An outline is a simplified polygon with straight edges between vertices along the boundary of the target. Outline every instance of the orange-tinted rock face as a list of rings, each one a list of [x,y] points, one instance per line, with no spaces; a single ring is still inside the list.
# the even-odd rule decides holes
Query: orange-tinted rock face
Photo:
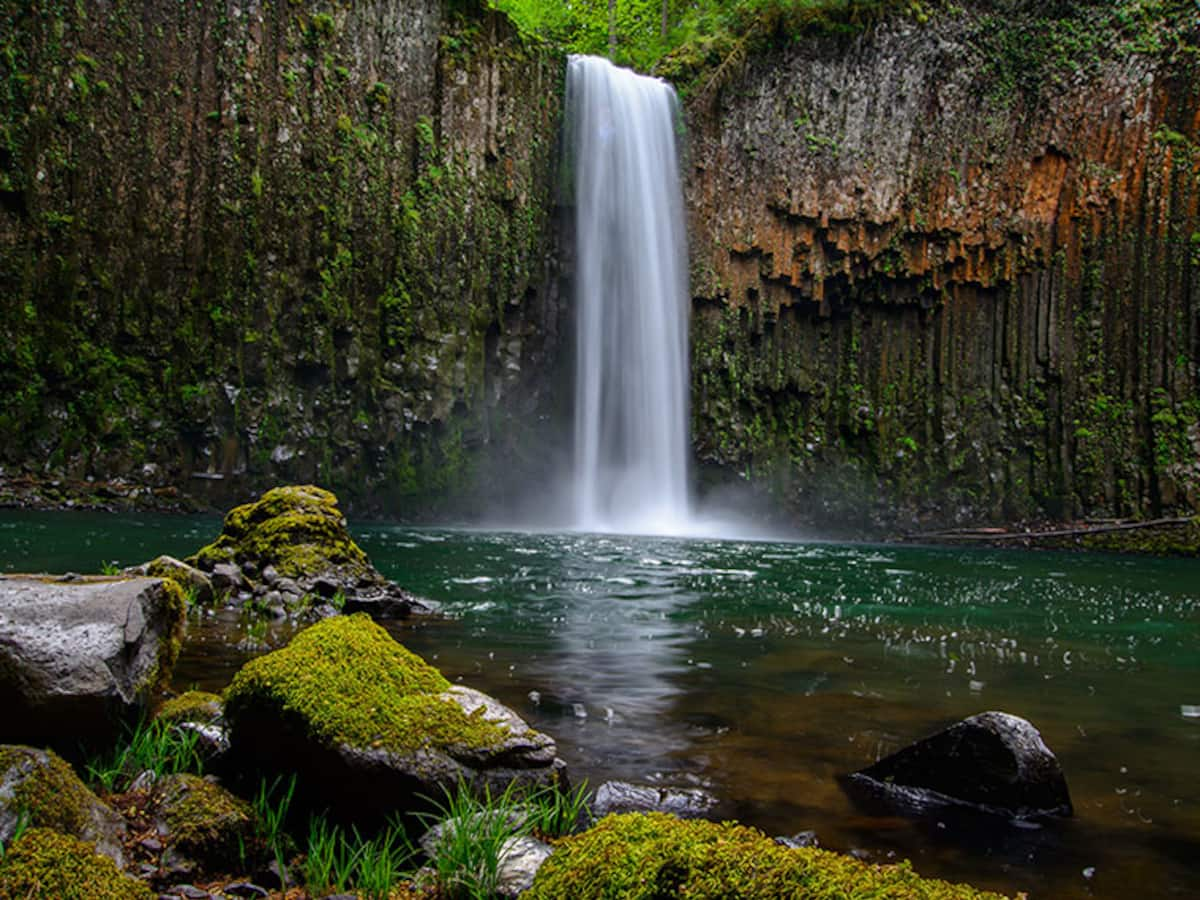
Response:
[[[1200,43],[1200,13],[1184,9],[1124,32],[1098,20],[1040,18],[1038,9],[1002,18],[976,2],[920,26],[901,16],[860,37],[806,38],[757,57],[712,100],[689,107],[691,165],[687,185],[692,239],[694,428],[701,456],[762,480],[812,516],[868,521],[972,522],[1037,516],[1132,515],[1200,511],[1200,433],[1196,383],[1200,346],[1200,85],[1194,53],[1171,49]]]

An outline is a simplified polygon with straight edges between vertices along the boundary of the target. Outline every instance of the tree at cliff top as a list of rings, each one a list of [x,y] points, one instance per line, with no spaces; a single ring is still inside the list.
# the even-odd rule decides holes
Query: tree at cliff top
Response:
[[[615,61],[644,70],[656,70],[664,59],[681,51],[689,56],[725,46],[742,36],[767,30],[795,33],[816,25],[826,28],[861,27],[882,13],[901,8],[920,13],[923,4],[909,0],[689,0],[615,0],[615,17],[610,21],[610,0],[581,0],[575,3],[564,3],[559,0],[490,0],[491,5],[506,12],[523,31],[566,46],[573,52],[613,56]]]

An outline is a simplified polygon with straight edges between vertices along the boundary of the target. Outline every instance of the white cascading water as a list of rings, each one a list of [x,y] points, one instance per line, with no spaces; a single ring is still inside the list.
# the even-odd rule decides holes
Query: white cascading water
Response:
[[[686,233],[676,147],[677,102],[673,89],[664,82],[621,69],[602,58],[574,56],[569,61],[567,107],[574,172],[577,342],[575,431],[575,526],[581,530],[676,535],[689,531],[688,458],[688,321]]]

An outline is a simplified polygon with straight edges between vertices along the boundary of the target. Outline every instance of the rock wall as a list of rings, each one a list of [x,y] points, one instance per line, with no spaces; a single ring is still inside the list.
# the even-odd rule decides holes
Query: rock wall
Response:
[[[686,181],[692,233],[694,436],[700,456],[772,491],[807,518],[889,528],[1073,517],[1149,516],[1200,512],[1200,66],[1200,11],[1194,3],[978,2],[916,5],[864,33],[778,37],[732,58],[687,98],[691,159]]]
[[[0,432],[3,468],[77,478],[123,476],[183,485],[222,506],[279,481],[318,481],[338,491],[350,507],[402,515],[486,477],[481,459],[511,468],[536,456],[528,431],[550,399],[560,316],[554,258],[553,199],[563,71],[562,57],[522,42],[504,19],[467,0],[271,3],[252,0],[159,4],[112,2],[0,2]]]

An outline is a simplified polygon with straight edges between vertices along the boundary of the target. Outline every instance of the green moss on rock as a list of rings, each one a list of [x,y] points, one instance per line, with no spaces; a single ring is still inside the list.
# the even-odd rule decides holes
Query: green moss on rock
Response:
[[[239,716],[257,715],[264,707],[276,716],[299,716],[312,735],[328,745],[406,752],[425,747],[489,747],[507,738],[507,731],[438,694],[451,686],[436,669],[398,643],[363,613],[324,620],[299,634],[287,647],[249,662],[237,673],[225,695],[227,717],[235,724]]]
[[[44,751],[20,745],[0,745],[0,776],[5,784],[13,782],[12,805],[28,814],[29,824],[71,834],[80,834],[90,825],[90,808],[98,801],[75,773],[71,766],[52,751]]]
[[[33,828],[11,845],[0,860],[0,898],[54,898],[58,900],[152,900],[156,896],[147,885],[121,872],[112,860],[96,852],[93,845],[48,828]]]
[[[222,715],[222,699],[214,693],[199,691],[188,691],[181,695],[165,702],[160,709],[156,718],[164,723],[178,723],[189,722],[210,723]]]
[[[640,898],[679,897],[693,900],[737,897],[743,900],[789,898],[893,897],[965,900],[1000,897],[968,886],[921,878],[906,861],[898,865],[874,866],[823,849],[786,849],[756,830],[740,825],[697,820],[685,821],[660,813],[611,815],[583,834],[564,840],[538,872],[531,890],[524,896],[532,900],[608,898]]]
[[[225,517],[221,536],[186,560],[189,564],[208,569],[219,563],[253,560],[260,566],[272,565],[281,576],[296,578],[318,574],[330,568],[366,574],[371,570],[366,555],[351,538],[334,494],[313,485],[279,487],[268,491],[257,501],[233,508]]]
[[[253,821],[251,806],[219,785],[193,774],[179,774],[167,778],[156,790],[160,810],[174,846],[185,854],[210,864],[217,864],[231,856],[251,838]]]

